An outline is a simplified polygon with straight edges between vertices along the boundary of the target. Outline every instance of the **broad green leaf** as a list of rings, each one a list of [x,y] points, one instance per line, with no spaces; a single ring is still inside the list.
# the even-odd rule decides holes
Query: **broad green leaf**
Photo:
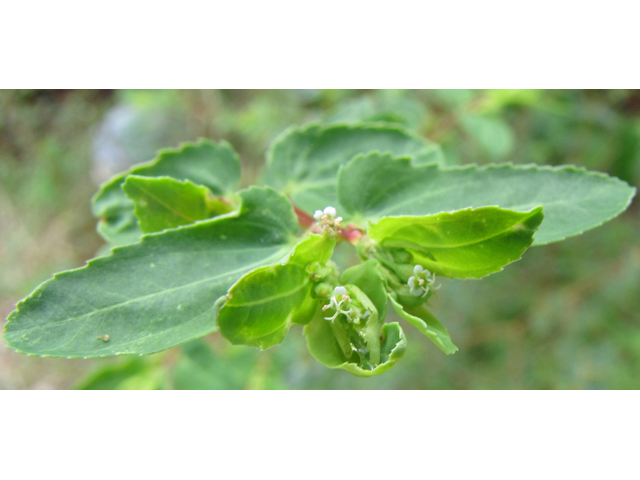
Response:
[[[298,225],[291,205],[286,199],[270,188],[253,187],[239,192],[241,205],[238,211],[187,226],[143,236],[140,243],[113,249],[111,255],[91,260],[85,267],[60,273],[42,284],[28,297],[19,303],[5,325],[4,339],[9,347],[26,354],[50,357],[84,358],[126,354],[145,354],[157,352],[215,331],[216,303],[240,277],[253,269],[279,261],[291,250]]]
[[[405,308],[389,295],[389,298],[397,314],[406,320],[424,334],[446,354],[454,354],[458,349],[453,343],[447,330],[424,306],[412,308]]]
[[[254,346],[264,349],[282,343],[292,323],[305,324],[309,322],[318,308],[319,300],[311,294],[314,286],[308,267],[314,262],[324,265],[331,257],[335,243],[335,238],[327,233],[320,235],[311,235],[297,244],[290,257],[277,264],[256,269],[241,278],[229,291],[226,302],[220,311],[218,318],[219,332],[233,344]]]
[[[371,301],[377,310],[379,318],[378,320],[380,324],[384,324],[387,306],[387,295],[382,277],[376,267],[377,263],[372,259],[343,271],[340,282],[345,285],[349,284],[357,286]]]
[[[237,188],[240,180],[240,165],[238,156],[227,142],[216,143],[209,140],[202,139],[195,143],[184,143],[177,149],[169,149],[160,151],[155,159],[149,162],[135,166],[128,171],[116,176],[103,185],[93,199],[93,214],[99,218],[98,231],[105,239],[114,244],[121,245],[136,242],[141,234],[134,212],[134,204],[125,194],[121,187],[128,174],[149,177],[166,176],[181,180],[189,180],[196,184],[207,186],[216,196],[231,192]]]
[[[535,235],[533,245],[547,244],[580,234],[617,216],[626,209],[635,193],[635,189],[619,179],[596,172],[591,172],[572,166],[555,167],[531,165],[518,166],[507,164],[479,167],[475,165],[460,167],[415,166],[409,158],[394,158],[389,154],[373,154],[356,157],[340,170],[338,187],[341,205],[359,222],[374,221],[385,216],[418,215],[422,216],[474,207],[492,206],[524,212],[540,206],[544,208],[545,220]]]
[[[207,187],[196,185],[189,180],[181,181],[168,177],[146,177],[135,175],[129,175],[121,186],[126,195],[135,204],[135,213],[141,230],[145,233],[152,233],[179,226],[186,225],[218,215],[231,212],[234,208],[230,203],[226,203],[215,197]]]
[[[381,124],[363,124],[350,126],[344,125],[328,126],[314,125],[303,128],[289,129],[274,142],[267,154],[266,183],[290,196],[297,207],[310,214],[327,206],[335,206],[341,215],[336,189],[336,179],[339,167],[345,164],[357,154],[375,151],[390,152],[396,156],[407,155],[412,156],[417,164],[444,163],[442,153],[437,145],[400,128]]]
[[[398,323],[391,323],[383,325],[381,331],[382,339],[380,347],[380,363],[372,370],[362,369],[345,354],[339,338],[342,334],[336,324],[324,319],[322,315],[316,315],[312,321],[305,327],[304,332],[309,350],[313,357],[328,368],[340,368],[360,377],[369,377],[385,372],[401,359],[406,349],[406,337]]]
[[[383,247],[404,248],[413,255],[413,263],[419,264],[438,275],[454,278],[479,278],[501,270],[508,264],[519,259],[533,241],[533,235],[543,219],[542,206],[526,213],[492,207],[481,207],[474,209],[467,209],[424,216],[385,217],[371,225],[368,233],[370,238],[380,243]]]

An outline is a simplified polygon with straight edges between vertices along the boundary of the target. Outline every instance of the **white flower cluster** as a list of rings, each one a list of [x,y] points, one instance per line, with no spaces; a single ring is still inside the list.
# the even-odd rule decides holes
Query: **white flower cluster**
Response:
[[[316,211],[313,216],[317,223],[322,229],[324,231],[329,231],[335,234],[341,227],[342,217],[336,217],[337,213],[335,207],[327,206],[324,211],[318,210]]]
[[[411,276],[408,280],[408,285],[410,288],[410,293],[415,296],[420,297],[426,296],[430,288],[435,291],[434,285],[436,280],[435,274],[431,273],[419,264],[414,266],[414,272],[415,276]]]
[[[329,304],[325,305],[322,310],[325,311],[329,309],[335,309],[334,315],[329,317],[325,317],[325,320],[334,321],[340,314],[344,314],[349,322],[359,324],[361,319],[367,319],[371,314],[371,312],[367,310],[360,318],[357,313],[351,306],[351,299],[347,293],[346,287],[340,286],[334,288]]]

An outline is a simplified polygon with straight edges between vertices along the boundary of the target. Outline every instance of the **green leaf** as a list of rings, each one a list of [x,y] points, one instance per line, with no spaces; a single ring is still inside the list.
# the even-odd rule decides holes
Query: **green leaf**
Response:
[[[390,152],[395,155],[411,155],[417,164],[445,163],[438,145],[399,128],[380,124],[362,124],[349,126],[343,125],[328,126],[314,125],[303,128],[290,129],[274,141],[267,154],[266,183],[290,196],[297,207],[310,214],[327,206],[335,206],[342,215],[338,203],[336,188],[336,179],[339,167],[345,164],[357,154],[375,151]]]
[[[239,211],[187,226],[143,236],[141,243],[113,249],[111,255],[92,260],[85,267],[61,273],[42,284],[28,297],[19,303],[5,325],[4,339],[9,347],[26,354],[53,357],[83,358],[127,354],[148,354],[166,349],[216,330],[216,302],[241,276],[254,269],[281,260],[291,249],[299,225],[289,201],[270,188],[253,187],[239,192],[241,203]],[[101,337],[109,335],[108,341]]]
[[[474,165],[459,167],[416,166],[407,158],[394,158],[389,154],[372,154],[355,158],[342,168],[339,174],[338,187],[341,205],[359,222],[374,221],[386,216],[417,215],[421,216],[473,207],[492,206],[524,212],[540,206],[544,208],[545,221],[535,234],[533,245],[547,244],[580,234],[617,216],[626,209],[635,193],[635,188],[617,179],[598,172],[591,172],[572,166],[555,167],[531,165],[516,166],[509,164],[493,165],[482,167]]]
[[[177,149],[169,149],[160,151],[155,159],[149,162],[135,166],[128,171],[116,176],[103,185],[93,199],[93,214],[101,219],[98,225],[98,231],[107,240],[114,244],[121,245],[135,242],[141,234],[134,212],[134,204],[125,194],[121,187],[128,175],[133,175],[149,177],[166,176],[181,180],[189,180],[196,184],[208,187],[214,194],[219,195],[235,191],[240,181],[240,165],[238,156],[227,142],[216,143],[209,140],[202,139],[195,143],[184,143]]]
[[[360,377],[368,377],[380,374],[391,368],[404,355],[406,348],[406,337],[398,323],[391,323],[383,325],[381,330],[382,340],[380,346],[380,363],[371,370],[364,369],[351,361],[345,354],[339,337],[343,334],[338,325],[324,319],[320,313],[303,329],[309,350],[313,357],[328,368],[340,368]]]
[[[382,247],[403,248],[413,254],[413,263],[421,265],[433,273],[452,278],[479,278],[501,270],[508,264],[519,259],[533,241],[533,235],[543,219],[542,206],[525,213],[493,207],[475,208],[424,216],[385,217],[371,225],[368,233],[370,238],[381,243]]]
[[[458,349],[453,343],[447,330],[424,306],[412,308],[405,308],[400,304],[389,294],[389,298],[397,314],[406,320],[426,336],[447,355],[455,353]]]
[[[231,212],[234,208],[230,203],[226,203],[215,197],[207,187],[196,185],[189,180],[181,181],[168,177],[146,177],[134,175],[129,175],[121,187],[126,195],[135,204],[135,214],[143,233],[152,233],[179,226],[186,225],[218,215]]]
[[[310,264],[317,262],[323,265],[330,259],[335,243],[335,238],[327,233],[322,235],[311,235],[298,244],[289,258],[279,264],[256,269],[241,278],[229,291],[226,302],[220,311],[218,318],[219,332],[233,344],[254,346],[264,349],[282,343],[292,323],[307,324],[319,307],[319,300],[311,295],[314,285],[311,280]]]

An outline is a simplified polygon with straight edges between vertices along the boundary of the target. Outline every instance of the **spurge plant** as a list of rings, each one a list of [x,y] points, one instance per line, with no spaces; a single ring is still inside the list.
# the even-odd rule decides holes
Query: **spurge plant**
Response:
[[[302,325],[310,353],[327,367],[345,369],[359,376],[377,375],[393,366],[404,354],[407,339],[399,322],[386,323],[388,306],[449,355],[457,350],[445,327],[429,312],[428,303],[439,287],[438,278],[480,279],[519,259],[529,247],[554,243],[600,225],[626,210],[636,190],[620,180],[572,166],[557,167],[513,164],[448,166],[438,146],[403,129],[377,124],[294,127],[278,137],[269,150],[263,184],[237,191],[241,175],[239,158],[228,143],[205,140],[161,152],[153,161],[134,167],[104,184],[93,199],[93,211],[99,219],[98,232],[115,247],[107,254],[89,261],[84,267],[56,274],[19,303],[6,324],[3,338],[9,347],[26,354],[47,357],[84,358],[159,352],[218,330],[229,342],[264,349],[280,344],[293,324]],[[361,262],[342,271],[331,258],[337,243],[351,245]]]

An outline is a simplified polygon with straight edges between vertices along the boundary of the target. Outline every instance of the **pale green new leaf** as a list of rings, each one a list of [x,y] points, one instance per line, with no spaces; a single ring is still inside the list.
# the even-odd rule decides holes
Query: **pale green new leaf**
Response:
[[[419,264],[438,275],[454,278],[480,278],[503,269],[506,265],[519,259],[533,241],[533,236],[543,219],[542,206],[526,213],[492,207],[481,207],[474,209],[467,209],[424,216],[385,217],[371,225],[368,233],[370,238],[378,242],[384,247],[404,248],[412,254],[414,264]]]
[[[297,245],[289,258],[276,265],[262,267],[252,271],[240,279],[229,291],[226,302],[220,311],[218,318],[220,333],[232,343],[259,347],[265,349],[280,343],[285,337],[292,323],[305,324],[309,322],[318,308],[320,301],[311,294],[314,285],[311,281],[311,274],[308,268],[314,262],[324,265],[331,257],[335,243],[335,238],[327,233],[320,235],[311,235]]]
[[[126,195],[135,204],[135,215],[143,233],[151,233],[186,225],[232,211],[234,208],[230,203],[226,203],[215,197],[207,187],[196,185],[189,180],[181,181],[168,177],[146,177],[135,175],[129,175],[121,187]]]
[[[364,377],[369,377],[381,374],[388,370],[392,367],[403,357],[406,350],[406,337],[398,322],[382,325],[381,331],[380,354],[380,363],[372,370],[361,369],[358,365],[347,362],[339,367],[357,376]]]
[[[189,180],[196,184],[207,186],[216,196],[232,192],[238,187],[240,179],[240,165],[238,156],[230,145],[224,141],[217,143],[210,140],[202,139],[195,143],[184,143],[177,149],[161,150],[154,160],[133,167],[128,171],[114,177],[103,185],[93,199],[93,214],[99,218],[98,231],[104,238],[114,244],[121,245],[135,242],[141,234],[134,212],[134,204],[125,194],[121,187],[128,175],[135,175],[149,177],[167,176],[180,180]]]
[[[406,320],[424,334],[446,354],[454,354],[458,349],[453,343],[447,330],[424,306],[413,308],[405,308],[389,295],[389,298],[397,314]]]
[[[327,206],[334,206],[342,214],[338,201],[336,189],[336,179],[339,167],[352,159],[355,155],[374,151],[389,152],[397,156],[407,155],[413,157],[416,164],[444,163],[444,159],[438,146],[424,138],[414,135],[403,129],[382,124],[362,124],[353,126],[341,125],[328,126],[314,125],[302,128],[290,129],[274,141],[267,154],[266,183],[290,196],[297,207],[310,214]]]
[[[362,368],[358,363],[363,358],[352,350],[360,337],[353,325],[342,323],[338,320],[332,321],[326,320],[323,315],[318,315],[305,329],[305,335],[310,352],[318,361],[331,368],[341,368],[359,376],[370,376],[379,374],[389,369],[403,356],[406,346],[404,334],[397,323],[383,325],[387,306],[387,296],[382,277],[376,267],[377,263],[373,259],[348,269],[342,274],[340,281],[345,285],[352,300],[357,300],[372,313],[366,320],[363,331],[371,369]]]
[[[492,206],[524,212],[540,206],[544,208],[545,219],[535,235],[533,246],[559,241],[596,227],[618,215],[626,209],[635,193],[635,189],[619,179],[596,172],[591,172],[572,166],[551,167],[547,166],[502,164],[479,167],[475,165],[460,167],[415,166],[409,158],[394,158],[391,154],[373,154],[357,157],[340,170],[338,187],[341,205],[363,225],[368,220],[374,221],[386,216],[415,215],[427,215],[473,207]]]
[[[292,248],[298,224],[290,202],[272,189],[254,187],[239,192],[241,203],[239,211],[187,226],[143,236],[140,243],[113,249],[111,255],[92,260],[84,267],[58,274],[38,287],[31,295],[19,303],[5,325],[4,339],[9,347],[26,354],[53,357],[83,358],[127,354],[147,354],[163,350],[216,330],[217,302],[240,277],[253,269],[280,261]]]
[[[381,330],[382,340],[380,347],[380,363],[372,370],[363,369],[351,361],[344,352],[339,337],[343,333],[336,330],[340,327],[323,318],[322,314],[318,314],[313,318],[312,322],[305,326],[304,332],[309,350],[313,357],[328,368],[340,368],[360,377],[368,377],[380,374],[388,370],[402,358],[406,349],[406,338],[402,329],[398,323],[391,323],[383,325]]]

